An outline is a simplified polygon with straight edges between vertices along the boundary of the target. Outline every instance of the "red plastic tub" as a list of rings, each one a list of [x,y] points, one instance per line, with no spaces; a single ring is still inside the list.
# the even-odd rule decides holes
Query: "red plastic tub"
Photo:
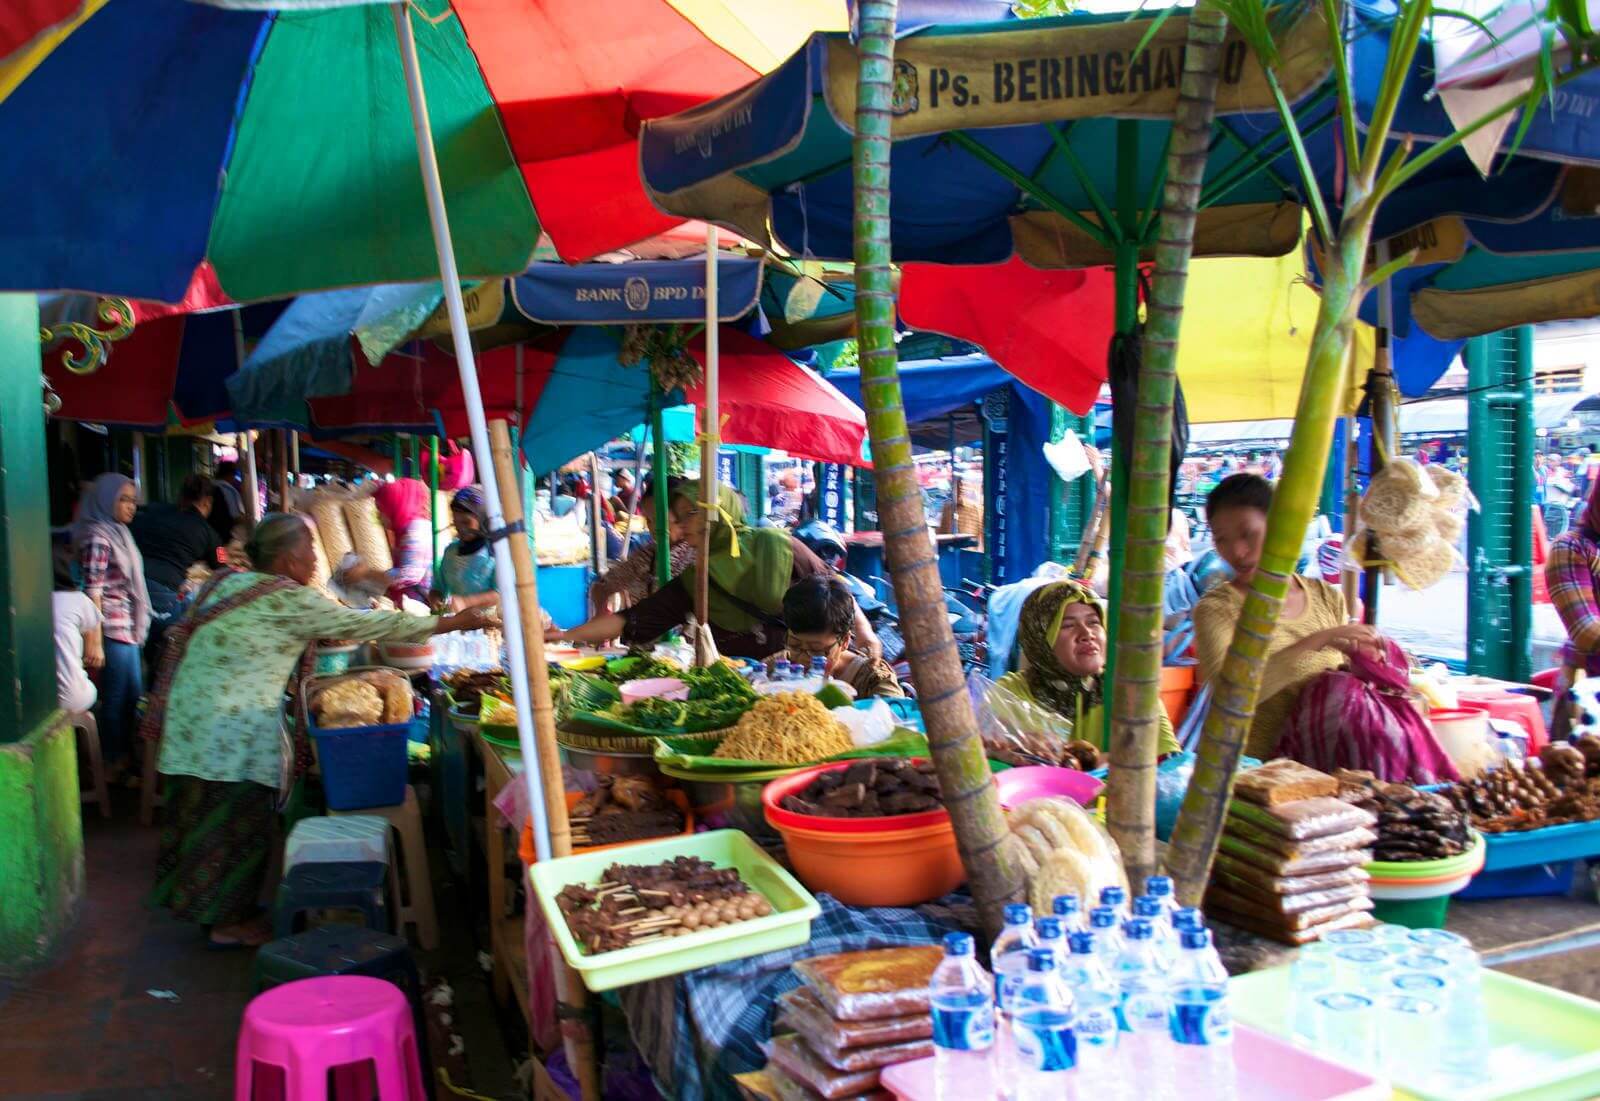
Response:
[[[785,796],[799,793],[816,777],[823,773],[847,768],[859,761],[849,760],[811,767],[769,782],[762,791],[762,803],[768,823],[780,830],[792,829],[815,833],[859,834],[917,830],[949,822],[948,812],[943,809],[904,815],[849,818],[835,818],[799,814],[782,808],[779,804]]]

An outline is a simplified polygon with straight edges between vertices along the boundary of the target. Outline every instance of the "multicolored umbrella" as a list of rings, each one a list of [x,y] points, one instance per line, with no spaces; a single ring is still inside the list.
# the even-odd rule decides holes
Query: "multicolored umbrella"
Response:
[[[390,5],[345,0],[193,3],[186,0],[110,0],[45,56],[0,104],[0,141],[9,165],[0,182],[0,288],[86,291],[163,301],[179,299],[201,260],[210,259],[225,292],[242,302],[334,287],[439,277]],[[667,0],[413,0],[415,33],[459,269],[476,276],[515,274],[532,260],[542,216],[563,256],[575,260],[649,236],[679,221],[652,209],[636,177],[634,136],[641,119],[690,106],[751,80],[817,26],[843,26],[840,0],[806,0],[747,11],[723,0],[674,5]],[[28,0],[45,14],[69,7],[60,0]],[[277,12],[222,9],[272,6]]]

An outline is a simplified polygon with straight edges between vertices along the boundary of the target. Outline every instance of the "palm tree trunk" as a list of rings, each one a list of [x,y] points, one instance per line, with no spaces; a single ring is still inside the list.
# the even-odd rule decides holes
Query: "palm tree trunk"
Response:
[[[1106,824],[1121,850],[1131,884],[1140,892],[1145,878],[1156,871],[1154,815],[1162,653],[1164,546],[1170,519],[1170,457],[1179,329],[1200,193],[1209,150],[1226,17],[1203,0],[1189,16],[1180,95],[1175,110],[1138,388],[1129,489],[1125,551],[1113,692]]]
[[[1309,359],[1281,478],[1274,492],[1260,564],[1248,592],[1225,662],[1216,680],[1212,703],[1201,736],[1195,770],[1170,842],[1166,863],[1184,905],[1199,905],[1217,849],[1239,759],[1252,722],[1265,669],[1267,643],[1273,633],[1300,553],[1304,532],[1314,516],[1334,431],[1348,387],[1348,366],[1358,305],[1363,294],[1363,264],[1371,234],[1372,208],[1366,201],[1355,201],[1348,207],[1335,250],[1331,250]]]
[[[928,535],[920,488],[916,477],[897,370],[890,260],[890,133],[896,0],[862,0],[859,7],[858,98],[853,156],[856,305],[862,391],[871,442],[881,526],[885,534],[885,549],[934,764],[975,901],[990,933],[999,931],[1003,904],[1019,896],[1025,886],[989,772],[946,612],[935,551]]]

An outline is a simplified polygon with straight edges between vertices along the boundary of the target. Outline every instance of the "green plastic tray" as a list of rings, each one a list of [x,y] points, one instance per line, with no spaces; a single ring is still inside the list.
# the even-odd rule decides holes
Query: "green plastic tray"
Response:
[[[1473,832],[1474,844],[1459,855],[1437,860],[1399,862],[1373,861],[1364,866],[1374,879],[1394,881],[1419,878],[1433,878],[1447,875],[1466,874],[1476,870],[1484,859],[1485,840],[1481,834]]]
[[[697,752],[690,739],[666,737],[660,739],[656,753],[658,766],[675,768],[679,773],[688,772],[699,778],[722,780],[735,773],[755,773],[777,770],[786,772],[824,762],[872,757],[925,757],[930,754],[925,736],[905,728],[898,728],[887,740],[872,746],[855,749],[816,761],[790,765],[778,763],[715,757]]]
[[[533,890],[563,956],[592,992],[603,991],[804,944],[810,939],[810,923],[821,913],[819,903],[784,869],[739,830],[722,830],[629,846],[624,854],[609,850],[566,857],[534,865],[528,870]],[[586,955],[574,939],[554,900],[562,888],[573,883],[595,885],[612,863],[654,864],[682,855],[698,857],[719,866],[736,868],[746,883],[770,902],[775,912],[765,917],[595,955]]]
[[[1573,1101],[1600,1096],[1600,1003],[1487,969],[1482,978],[1483,997],[1489,1022],[1488,1076],[1474,1088],[1452,1088],[1449,1093],[1434,1092],[1399,1075],[1394,1082],[1395,1097],[1427,1101]],[[1239,976],[1230,980],[1230,1006],[1236,1020],[1285,1039],[1290,1029],[1289,967],[1279,967]]]

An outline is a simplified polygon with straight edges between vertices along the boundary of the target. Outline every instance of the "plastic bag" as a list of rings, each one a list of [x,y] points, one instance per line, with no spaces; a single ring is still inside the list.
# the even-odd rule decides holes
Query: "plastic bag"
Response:
[[[876,1068],[861,1071],[845,1072],[832,1068],[807,1047],[797,1036],[792,1035],[769,1040],[763,1046],[770,1062],[795,1080],[828,1099],[840,1099],[862,1094],[877,1087],[880,1071]]]
[[[877,949],[840,953],[798,961],[792,969],[815,993],[830,1016],[837,1020],[861,1021],[929,1012],[929,984],[934,970],[944,956],[936,944]]]
[[[825,1054],[827,1050],[841,1052],[856,1048],[900,1044],[929,1038],[932,1034],[931,1017],[925,1013],[857,1022],[833,1019],[810,986],[802,985],[778,997],[779,1021],[800,1034],[817,1050]]]
[[[896,727],[895,715],[888,705],[880,699],[874,699],[869,706],[843,706],[830,709],[830,713],[848,729],[853,743],[858,747],[866,747],[882,743],[892,736]]]
[[[988,757],[1016,766],[1062,764],[1067,744],[1074,738],[1072,721],[1057,713],[1003,687],[974,671],[968,678],[968,691],[973,703],[980,735]]]
[[[1084,898],[1096,898],[1105,886],[1128,886],[1119,850],[1107,831],[1076,803],[1060,796],[1030,800],[1013,809],[1008,815],[1012,833],[1021,841],[1029,876],[1029,900],[1036,911],[1046,913],[1054,896],[1070,892]]]
[[[1085,447],[1074,431],[1067,429],[1061,441],[1045,443],[1042,448],[1045,457],[1052,469],[1063,482],[1070,482],[1091,471],[1092,465],[1085,451]]]
[[[1375,817],[1367,811],[1337,798],[1325,796],[1282,804],[1268,808],[1239,799],[1231,800],[1228,810],[1230,819],[1250,825],[1297,844],[1310,839],[1342,834],[1352,830],[1373,827],[1376,823]]]
[[[1156,793],[1156,834],[1158,839],[1164,841],[1169,840],[1193,774],[1196,758],[1192,752],[1179,752],[1168,756],[1160,762],[1157,768]]]

